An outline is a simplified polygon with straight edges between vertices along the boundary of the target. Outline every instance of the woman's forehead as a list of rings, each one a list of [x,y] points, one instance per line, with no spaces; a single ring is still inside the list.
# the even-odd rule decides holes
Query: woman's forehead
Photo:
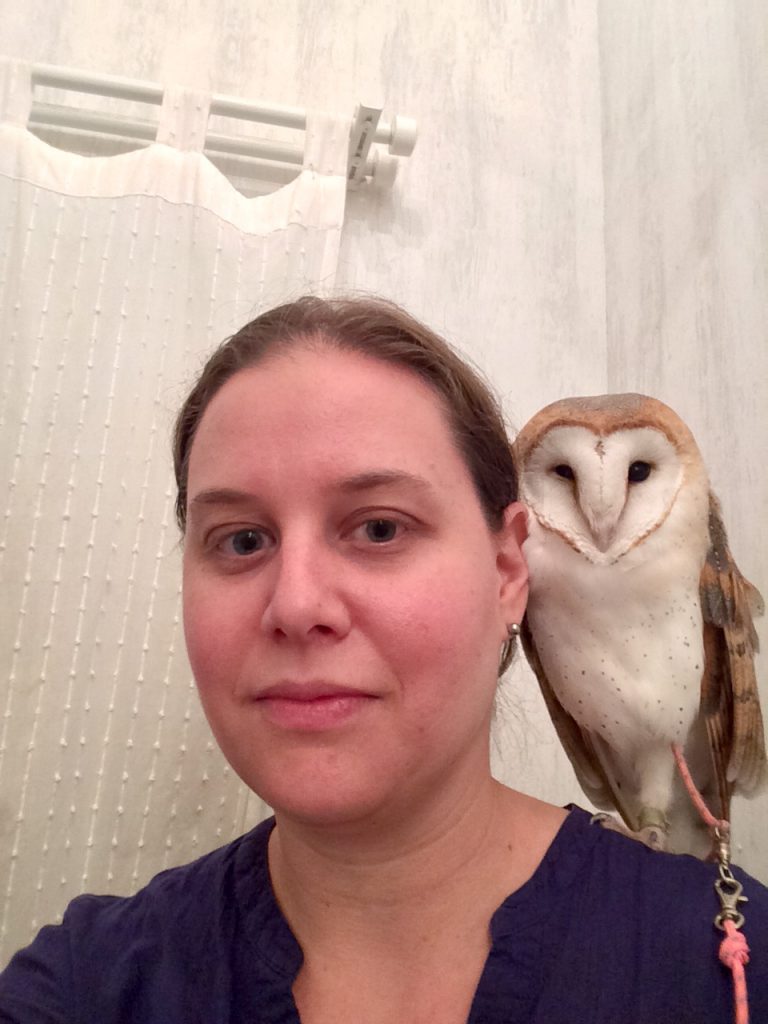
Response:
[[[364,473],[373,467],[424,475],[449,473],[455,480],[458,465],[466,476],[462,457],[457,452],[443,402],[430,386],[411,370],[354,352],[316,345],[275,355],[263,363],[237,372],[216,394],[204,414],[192,446],[190,471],[215,468],[218,462],[257,458],[262,465],[278,467],[289,459],[305,467],[317,463],[342,463],[346,475]]]

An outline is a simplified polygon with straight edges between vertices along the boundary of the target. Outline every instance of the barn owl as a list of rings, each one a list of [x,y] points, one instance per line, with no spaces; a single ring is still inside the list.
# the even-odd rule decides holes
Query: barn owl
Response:
[[[677,777],[671,744],[680,743],[697,784],[717,817],[728,817],[732,791],[754,794],[766,779],[766,754],[753,658],[758,643],[751,617],[763,610],[759,593],[738,571],[729,551],[718,502],[710,490],[704,463],[690,430],[668,406],[647,396],[628,394],[561,400],[538,412],[521,431],[514,446],[522,500],[528,508],[529,537],[523,545],[531,576],[530,600],[523,626],[523,642],[554,724],[583,789],[597,807],[618,809],[629,829],[653,846],[705,855],[710,845]]]

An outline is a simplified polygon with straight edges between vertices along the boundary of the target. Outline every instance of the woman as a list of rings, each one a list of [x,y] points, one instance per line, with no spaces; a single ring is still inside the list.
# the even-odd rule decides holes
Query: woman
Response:
[[[664,856],[592,825],[585,812],[556,808],[496,784],[489,771],[489,736],[495,689],[526,605],[525,514],[515,500],[514,470],[501,416],[482,382],[440,339],[396,308],[382,303],[309,299],[266,313],[214,353],[179,416],[175,440],[179,520],[184,536],[184,614],[188,650],[206,714],[225,755],[244,781],[275,809],[275,819],[192,865],[163,873],[134,898],[84,897],[71,903],[62,927],[45,929],[0,979],[0,1020],[131,1022],[251,1021],[314,1024],[510,1024],[514,1021],[702,1022],[731,1020],[730,974],[716,961],[714,868],[685,857]],[[750,899],[748,925],[754,963],[748,970],[754,1020],[768,1019],[768,892],[742,875]]]

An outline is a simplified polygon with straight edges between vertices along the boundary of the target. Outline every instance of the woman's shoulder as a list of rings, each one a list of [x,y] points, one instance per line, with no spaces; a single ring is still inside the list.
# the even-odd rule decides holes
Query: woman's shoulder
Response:
[[[719,868],[715,862],[705,861],[688,854],[666,853],[652,850],[640,842],[611,829],[602,827],[591,815],[579,808],[574,807],[570,816],[574,824],[574,835],[580,834],[592,847],[592,864],[597,869],[607,870],[610,865],[618,866],[632,875],[643,878],[650,882],[688,886],[697,886],[703,882],[712,887],[719,876]],[[751,887],[760,902],[768,896],[768,887],[738,867],[734,867],[734,871]]]
[[[244,883],[254,896],[258,896],[261,884],[268,879],[266,852],[269,835],[274,821],[270,819],[259,824],[251,831],[187,864],[169,868],[153,876],[147,884],[131,896],[100,895],[88,894],[75,898],[68,906],[63,923],[73,928],[82,920],[92,927],[111,929],[118,921],[123,927],[131,920],[151,919],[155,924],[158,917],[165,926],[183,927],[186,916],[193,916],[198,922],[206,908],[219,905],[228,894],[241,890]]]
[[[611,893],[611,901],[632,901],[634,906],[654,915],[681,917],[686,909],[693,910],[695,920],[702,915],[712,923],[720,908],[716,885],[720,876],[718,864],[703,861],[686,854],[659,853],[618,832],[604,828],[581,808],[573,807],[550,851],[555,872],[592,897],[598,892]],[[768,914],[768,887],[738,867],[733,867],[733,873],[743,888],[743,894],[749,902],[744,904],[744,914],[764,923]],[[610,901],[602,898],[598,906]]]
[[[212,962],[227,948],[243,914],[253,921],[268,920],[274,904],[268,873],[266,850],[272,823],[270,819],[236,840],[188,864],[162,871],[133,896],[82,895],[68,905],[61,924],[45,926],[30,945],[16,954],[0,977],[0,1019],[23,1022],[73,1019],[76,1004],[89,1020],[103,1011],[103,1021],[141,1019],[129,1005],[142,992],[165,992],[171,1000],[186,1004],[191,974],[206,989],[215,988],[215,978],[204,982],[206,958]],[[81,1006],[84,997],[91,1002]]]
[[[592,823],[589,813],[574,807],[550,850],[547,878],[554,902],[552,913],[561,939],[553,940],[552,959],[577,966],[584,976],[591,973],[596,984],[634,989],[637,1000],[649,1002],[649,1009],[678,1006],[712,1010],[711,1020],[719,1020],[716,1007],[722,1006],[727,1021],[732,998],[730,972],[719,962],[719,949],[725,933],[714,922],[722,906],[716,889],[719,867],[687,855],[659,853],[630,838]],[[733,871],[748,901],[743,904],[743,933],[752,951],[746,977],[754,1006],[768,1021],[768,888],[735,866]]]

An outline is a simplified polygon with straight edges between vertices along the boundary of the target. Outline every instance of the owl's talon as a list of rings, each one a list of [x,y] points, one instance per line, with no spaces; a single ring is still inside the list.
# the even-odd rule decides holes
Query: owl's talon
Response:
[[[590,824],[599,824],[601,827],[627,835],[632,835],[620,821],[608,813],[604,812],[598,812],[593,814],[590,820]]]

